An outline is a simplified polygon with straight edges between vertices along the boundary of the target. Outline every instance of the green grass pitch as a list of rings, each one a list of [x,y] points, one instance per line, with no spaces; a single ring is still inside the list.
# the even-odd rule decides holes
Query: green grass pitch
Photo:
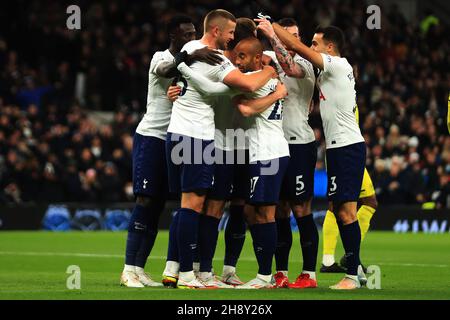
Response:
[[[334,292],[327,288],[338,281],[343,275],[317,273],[319,288],[303,290],[286,289],[266,290],[183,290],[160,288],[131,289],[119,286],[119,277],[123,267],[126,233],[98,232],[85,233],[81,232],[55,233],[41,232],[0,232],[0,299],[143,299],[224,300],[228,299],[269,300],[366,299],[450,299],[450,234],[396,234],[388,232],[369,232],[363,244],[361,256],[365,265],[378,265],[381,269],[381,290],[362,289],[350,292]],[[154,279],[160,279],[164,267],[168,235],[167,231],[160,231],[146,269]],[[238,273],[245,282],[256,275],[257,267],[252,248],[250,235],[248,233],[245,246],[238,264]],[[290,281],[294,280],[301,268],[301,255],[298,234],[294,232],[294,242],[290,257]],[[69,276],[66,272],[69,265],[78,265],[81,271],[81,290],[67,290],[66,281]],[[214,262],[214,269],[220,273],[222,268],[224,249],[223,233],[221,232]],[[337,260],[342,254],[341,244],[338,244]],[[320,265],[321,246],[320,244],[318,269]]]

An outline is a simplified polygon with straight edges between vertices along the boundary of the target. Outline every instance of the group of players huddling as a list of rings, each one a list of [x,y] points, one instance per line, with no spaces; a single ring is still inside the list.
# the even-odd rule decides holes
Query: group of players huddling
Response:
[[[133,182],[136,202],[129,226],[124,269],[121,276],[121,284],[129,287],[160,286],[195,289],[210,288],[258,289],[265,288],[317,288],[316,270],[319,236],[311,211],[317,155],[315,136],[307,121],[315,86],[319,90],[321,116],[325,135],[329,209],[324,223],[324,252],[321,272],[345,272],[346,276],[331,289],[359,289],[366,280],[359,256],[360,244],[369,227],[370,220],[376,208],[375,192],[365,167],[366,149],[357,121],[355,82],[352,66],[341,55],[345,37],[339,28],[331,26],[316,29],[311,48],[303,45],[295,19],[286,18],[272,24],[270,17],[259,14],[257,19],[236,18],[226,10],[218,9],[208,13],[204,20],[204,34],[200,40],[195,40],[196,30],[190,18],[182,15],[173,17],[167,25],[170,48],[155,53],[150,65],[147,104],[147,111],[136,130],[133,148]],[[153,280],[143,270],[157,235],[159,217],[170,193],[181,195],[181,205],[174,215],[170,227],[167,259],[162,284]],[[256,278],[244,284],[237,275],[236,266],[244,243],[247,225],[251,233],[258,269]],[[303,270],[293,283],[288,280],[288,262],[292,239],[290,220],[291,211],[298,225],[303,261]],[[225,255],[222,277],[215,276],[212,266],[218,235],[218,225],[229,200],[229,217],[225,231]],[[344,261],[339,266],[333,259],[339,232],[345,249]],[[263,44],[256,37],[258,30],[269,40],[272,49],[264,51]],[[276,262],[276,273],[272,275],[273,256]]]

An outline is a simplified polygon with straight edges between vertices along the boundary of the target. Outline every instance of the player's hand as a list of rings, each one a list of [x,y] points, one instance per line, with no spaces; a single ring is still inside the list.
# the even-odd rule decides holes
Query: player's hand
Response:
[[[257,27],[258,30],[260,30],[270,39],[274,38],[275,34],[275,32],[272,25],[270,21],[264,18],[257,18],[259,19],[254,19],[254,21],[259,23]]]
[[[288,92],[286,86],[281,82],[280,81],[277,85],[276,90],[274,93],[278,96],[278,99],[284,99],[288,94]]]
[[[271,57],[265,54],[264,53],[262,57],[261,61],[262,59],[262,64],[265,65],[271,65],[272,59]]]
[[[168,88],[167,95],[168,99],[172,102],[174,102],[178,97],[181,91],[181,87],[174,85],[176,86],[171,86]]]
[[[186,64],[189,65],[197,61],[204,62],[211,65],[216,65],[222,63],[222,59],[219,52],[215,50],[213,50],[207,47],[203,47],[205,48],[198,49],[193,52],[193,53],[188,55],[186,59]]]

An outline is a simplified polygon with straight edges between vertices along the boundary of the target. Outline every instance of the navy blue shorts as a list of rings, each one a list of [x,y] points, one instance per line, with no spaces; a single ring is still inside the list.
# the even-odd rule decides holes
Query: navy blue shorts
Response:
[[[275,205],[278,203],[282,181],[288,165],[289,157],[284,157],[262,162],[260,161],[254,162],[249,164],[250,184],[250,195],[247,202],[252,205]]]
[[[289,144],[290,156],[290,160],[283,181],[280,195],[280,199],[296,203],[300,203],[311,199],[314,194],[314,176],[317,157],[317,147],[315,141],[308,144]]]
[[[328,149],[326,152],[326,156],[328,183],[328,200],[335,202],[349,202],[358,201],[363,178],[366,159],[366,146],[364,142],[338,148]]]
[[[214,169],[214,180],[213,187],[209,190],[208,195],[208,199],[219,200],[229,200],[231,197],[233,186],[234,164],[234,151],[226,151],[216,148],[215,153],[216,161]]]
[[[165,149],[165,140],[150,136],[145,136],[135,133],[133,141],[133,153],[132,157],[133,167],[133,191],[135,195],[139,195],[161,197],[167,198],[168,194],[168,186],[167,167]]]
[[[248,159],[249,155],[248,150],[242,150],[226,151],[216,148],[216,160],[214,172],[214,183],[212,188],[208,193],[208,198],[215,200],[248,199],[249,193],[249,188]]]
[[[232,199],[241,199],[248,200],[250,191],[250,187],[249,180],[250,182],[249,167],[249,153],[248,149],[246,150],[235,150],[235,162],[233,175],[232,194]]]
[[[177,134],[172,133],[168,133],[166,141],[166,153],[168,173],[169,187],[170,192],[174,193],[189,192],[202,192],[211,188],[213,184],[215,154],[214,145],[214,140],[203,140]]]

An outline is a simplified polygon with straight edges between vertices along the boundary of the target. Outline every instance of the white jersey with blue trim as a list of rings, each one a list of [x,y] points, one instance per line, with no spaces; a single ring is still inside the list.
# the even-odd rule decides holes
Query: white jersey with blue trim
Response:
[[[171,118],[168,130],[170,132],[205,140],[214,140],[215,133],[214,112],[212,106],[217,98],[201,94],[191,85],[189,85],[190,79],[186,80],[182,78],[176,84],[182,88],[180,95],[173,105]],[[221,55],[222,63],[218,65],[213,66],[203,62],[195,62],[189,67],[194,71],[203,75],[215,82],[223,82],[223,79],[232,71],[236,69],[225,55]],[[189,54],[198,49],[206,47],[199,39],[186,43],[186,45],[181,49]]]
[[[249,148],[250,162],[270,160],[287,156],[289,156],[289,146],[284,136],[282,120],[283,122],[283,104],[281,100],[278,101],[261,113],[253,116],[253,124],[249,130],[247,130],[249,141]],[[246,94],[247,97],[253,99],[264,97],[276,91],[276,87],[279,81],[276,79],[270,79],[263,87],[252,93]]]
[[[174,58],[168,49],[167,50],[155,52],[151,61],[149,69],[147,103],[147,110],[135,131],[140,135],[156,137],[165,140],[170,120],[172,109],[172,102],[168,99],[166,94],[172,80],[157,75],[155,71],[162,62],[173,62]]]
[[[320,112],[322,120],[326,145],[327,149],[342,147],[357,143],[365,142],[359,127],[355,120],[356,101],[355,80],[352,66],[349,63],[346,58],[322,54],[324,65],[324,70],[319,73],[317,84],[319,90],[320,106]]]
[[[305,71],[305,77],[301,79],[287,76],[279,64],[274,51],[265,51],[264,54],[270,56],[277,66],[281,81],[285,84],[289,95],[285,97],[283,105],[283,128],[285,137],[289,144],[307,144],[315,141],[315,134],[308,122],[310,105],[314,93],[315,79],[314,70],[312,64],[308,61],[304,59],[297,54],[293,57],[294,62],[300,66]]]

